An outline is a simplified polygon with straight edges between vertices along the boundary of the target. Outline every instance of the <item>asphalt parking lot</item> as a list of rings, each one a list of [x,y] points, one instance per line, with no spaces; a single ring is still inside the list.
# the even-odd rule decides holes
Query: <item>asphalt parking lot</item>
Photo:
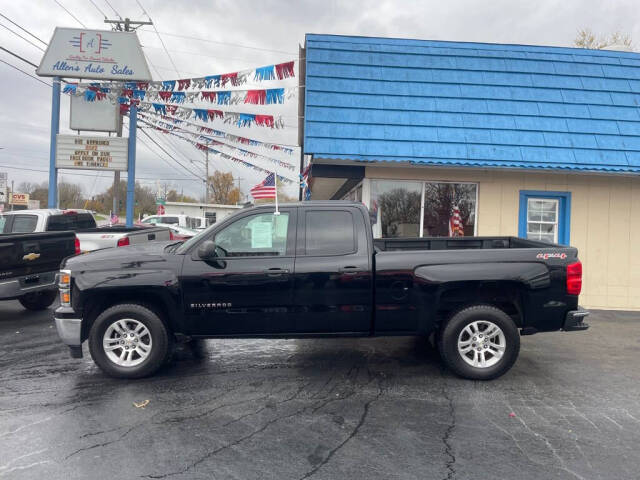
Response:
[[[443,369],[435,353],[421,341],[413,338],[305,340],[207,340],[204,351],[178,350],[174,363],[154,377],[133,382],[106,378],[93,364],[85,348],[85,359],[73,361],[58,340],[49,312],[27,313],[15,302],[0,303],[0,477],[16,479],[157,478],[188,479],[393,479],[637,479],[640,471],[640,371],[640,314],[600,312],[592,316],[588,332],[543,334],[524,338],[519,362],[506,376],[491,382],[462,381]]]

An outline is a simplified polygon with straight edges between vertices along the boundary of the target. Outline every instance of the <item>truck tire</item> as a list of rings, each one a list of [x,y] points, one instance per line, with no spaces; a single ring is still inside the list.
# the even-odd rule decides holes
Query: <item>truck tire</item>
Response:
[[[46,290],[38,292],[30,293],[19,298],[18,300],[25,309],[33,311],[39,311],[44,310],[51,306],[57,297],[59,291],[55,290]]]
[[[157,371],[170,357],[173,339],[164,323],[155,312],[142,305],[136,304],[118,304],[107,309],[98,316],[92,326],[89,335],[89,350],[94,361],[107,375],[118,378],[139,378],[151,375]]]
[[[507,372],[513,365],[518,357],[520,346],[520,335],[517,327],[511,318],[503,311],[493,306],[487,305],[475,305],[463,309],[454,314],[439,332],[438,346],[441,357],[448,368],[461,377],[474,380],[488,380],[497,378]]]

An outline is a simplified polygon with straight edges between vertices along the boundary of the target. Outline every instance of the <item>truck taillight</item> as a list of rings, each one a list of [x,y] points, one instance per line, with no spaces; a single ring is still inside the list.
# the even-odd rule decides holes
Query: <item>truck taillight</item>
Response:
[[[128,237],[124,237],[117,240],[117,247],[121,247],[128,246],[130,245],[130,241]]]
[[[571,295],[578,295],[581,293],[582,281],[582,265],[580,261],[567,265],[566,278],[567,293]]]
[[[75,254],[77,255],[81,253],[80,241],[78,237],[76,235],[74,244],[75,246]]]
[[[174,240],[175,238],[172,231],[170,229],[169,234],[170,240]]]

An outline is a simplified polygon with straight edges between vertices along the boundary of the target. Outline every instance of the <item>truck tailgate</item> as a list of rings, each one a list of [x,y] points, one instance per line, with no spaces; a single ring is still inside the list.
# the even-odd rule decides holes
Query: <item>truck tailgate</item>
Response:
[[[0,235],[0,279],[57,271],[63,259],[75,253],[75,236],[73,232],[50,232],[44,233]]]

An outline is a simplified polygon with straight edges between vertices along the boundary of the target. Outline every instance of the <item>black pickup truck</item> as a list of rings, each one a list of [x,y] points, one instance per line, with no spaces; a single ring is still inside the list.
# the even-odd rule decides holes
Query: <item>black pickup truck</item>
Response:
[[[52,304],[58,295],[58,290],[55,279],[63,259],[79,252],[79,245],[76,237],[73,232],[52,232],[48,233],[0,234],[0,300],[18,299],[23,306],[30,310],[44,310]]]
[[[374,240],[368,210],[361,204],[349,202],[308,202],[282,206],[278,215],[270,205],[246,209],[183,243],[157,243],[96,252],[68,259],[62,267],[60,290],[65,301],[54,313],[59,336],[71,349],[72,356],[82,357],[81,344],[88,339],[90,353],[99,367],[112,376],[131,378],[153,374],[169,357],[175,340],[220,337],[265,337],[276,338],[356,336],[434,336],[444,361],[455,373],[470,379],[492,379],[508,371],[519,354],[520,335],[544,331],[574,331],[589,328],[583,321],[588,312],[577,307],[583,273],[575,248],[510,237],[427,238]]]

